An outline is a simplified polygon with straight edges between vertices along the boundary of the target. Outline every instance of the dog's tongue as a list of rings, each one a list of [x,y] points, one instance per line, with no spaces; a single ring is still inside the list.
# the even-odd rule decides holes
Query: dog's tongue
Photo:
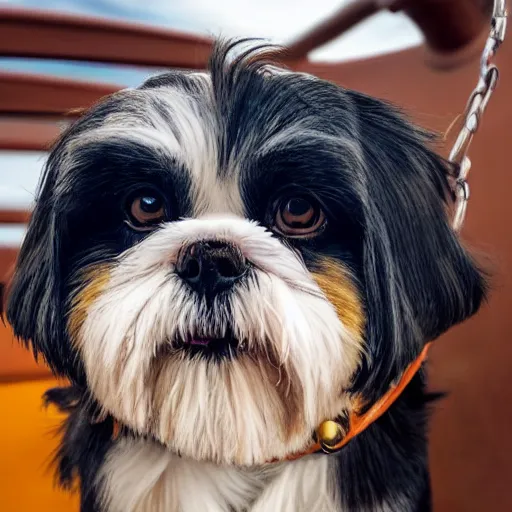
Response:
[[[191,345],[202,346],[208,346],[211,340],[207,338],[192,338],[190,342]]]

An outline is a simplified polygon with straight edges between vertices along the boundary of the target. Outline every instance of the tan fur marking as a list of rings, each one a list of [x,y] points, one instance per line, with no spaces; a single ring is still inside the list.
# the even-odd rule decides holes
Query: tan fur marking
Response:
[[[68,320],[68,330],[71,341],[77,348],[80,348],[83,342],[80,332],[85,321],[90,307],[96,301],[108,284],[110,277],[110,266],[102,264],[90,268],[83,273],[82,280],[85,284],[74,296],[71,303]]]
[[[320,265],[320,271],[311,273],[313,277],[328,299],[333,305],[342,323],[356,336],[358,340],[362,340],[364,330],[365,318],[362,305],[358,291],[348,270],[340,263],[330,258],[324,258]]]

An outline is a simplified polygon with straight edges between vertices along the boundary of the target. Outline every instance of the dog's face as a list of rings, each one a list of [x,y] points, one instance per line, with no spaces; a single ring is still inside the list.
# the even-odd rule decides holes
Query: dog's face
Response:
[[[86,388],[98,406],[128,427],[168,445],[174,451],[202,460],[256,464],[304,448],[320,421],[347,413],[352,392],[373,400],[395,379],[426,342],[476,311],[482,296],[482,280],[449,227],[445,211],[447,166],[425,146],[426,137],[411,126],[390,106],[310,76],[273,69],[256,49],[230,61],[230,47],[219,45],[208,73],[173,72],[150,80],[138,89],[121,91],[90,110],[64,134],[51,153],[31,223],[21,251],[8,306],[8,316],[17,334],[42,354],[54,370]]]

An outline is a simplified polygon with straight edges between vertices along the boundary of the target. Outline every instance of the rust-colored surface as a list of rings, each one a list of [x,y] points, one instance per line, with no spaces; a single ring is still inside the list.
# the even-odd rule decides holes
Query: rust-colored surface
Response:
[[[161,29],[123,22],[46,11],[31,11],[3,6],[0,10],[0,55],[6,56],[78,60],[147,66],[189,68],[200,69],[205,67],[211,50],[211,40],[205,37],[185,34],[175,31]]]
[[[0,119],[0,150],[42,151],[47,150],[60,133],[61,129],[59,125],[55,122],[49,122],[34,120],[12,118],[8,119]],[[4,222],[4,211],[0,209],[0,223]]]
[[[72,110],[81,107],[89,107],[100,98],[119,90],[119,86],[103,84],[90,83],[60,78],[8,72],[0,72],[0,114],[32,116],[32,115],[52,117],[59,116],[66,114],[70,116],[77,115]]]
[[[0,286],[3,294],[3,285],[10,276],[13,267],[17,256],[18,249],[13,247],[0,247]],[[2,323],[0,320],[0,324]]]
[[[403,9],[408,16],[419,26],[429,46],[437,51],[443,52],[454,51],[473,41],[487,22],[482,5],[482,0],[421,0],[397,0],[395,4],[395,9]]]
[[[29,212],[23,210],[7,209],[0,209],[0,224],[24,224],[28,222],[30,216]],[[1,263],[0,264],[0,271],[5,270]],[[0,261],[2,263],[1,255],[0,257]],[[2,249],[0,249],[0,254],[1,254]]]

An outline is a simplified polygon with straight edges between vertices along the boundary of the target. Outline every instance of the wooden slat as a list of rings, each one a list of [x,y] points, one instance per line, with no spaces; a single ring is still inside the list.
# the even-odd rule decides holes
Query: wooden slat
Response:
[[[120,86],[91,83],[53,77],[7,72],[0,72],[0,115],[60,116],[73,114],[72,110],[91,106],[102,97],[110,94],[120,89]]]
[[[61,59],[161,67],[171,67],[197,69],[205,67],[211,50],[212,42],[209,38],[135,24],[104,19],[66,14],[59,12],[7,8],[0,8],[0,55],[4,56]]]
[[[25,210],[0,209],[0,224],[26,224],[30,217],[30,212]]]
[[[31,120],[30,119],[0,119],[0,150],[40,151],[45,151],[49,149],[52,143],[59,135],[61,128],[56,122],[43,122],[36,120]]]

